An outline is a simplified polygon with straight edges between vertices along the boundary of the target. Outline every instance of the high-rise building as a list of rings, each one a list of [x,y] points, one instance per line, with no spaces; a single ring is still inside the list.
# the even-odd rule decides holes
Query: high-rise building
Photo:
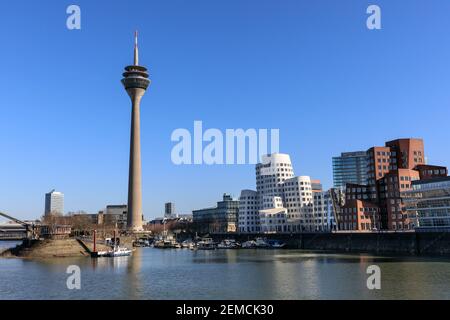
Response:
[[[174,203],[170,202],[166,202],[168,203],[165,203],[165,207],[164,216],[166,218],[171,218],[176,217],[175,211],[175,207]]]
[[[55,214],[56,215],[62,215],[64,212],[64,195],[63,193],[53,190],[48,193],[45,194],[45,215]]]
[[[365,151],[358,151],[354,152],[347,152],[341,153],[341,156],[333,157],[332,161],[333,169],[333,175],[334,187],[344,189],[346,184],[346,183],[361,184],[367,184],[367,155]]]
[[[149,75],[146,68],[139,65],[139,61],[137,37],[137,31],[135,34],[134,59],[134,64],[130,66],[125,67],[125,71],[123,75],[122,83],[131,99],[132,104],[131,127],[130,149],[129,168],[128,201],[128,206],[127,229],[132,232],[138,232],[143,230],[142,192],[141,157],[140,130],[140,102],[146,90],[150,84]]]

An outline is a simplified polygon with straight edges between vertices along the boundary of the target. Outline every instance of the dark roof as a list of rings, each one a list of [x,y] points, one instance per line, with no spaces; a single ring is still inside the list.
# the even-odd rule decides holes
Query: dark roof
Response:
[[[433,165],[425,164],[418,164],[420,165],[416,165],[414,169],[418,170],[423,169],[448,169],[444,166]]]
[[[439,177],[428,179],[421,180],[417,180],[412,182],[413,185],[418,185],[432,183],[447,181],[450,181],[450,176],[446,176],[448,177]]]

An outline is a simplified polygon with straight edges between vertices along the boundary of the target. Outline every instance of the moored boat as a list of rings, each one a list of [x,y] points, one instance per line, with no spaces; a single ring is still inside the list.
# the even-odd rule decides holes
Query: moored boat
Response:
[[[132,252],[133,251],[129,249],[124,247],[115,246],[113,250],[107,252],[106,255],[108,257],[113,257],[126,256],[130,256]]]
[[[149,247],[150,245],[150,241],[146,239],[140,239],[138,240],[134,242],[133,241],[133,246],[136,247]]]
[[[218,250],[219,249],[236,249],[240,247],[239,243],[237,242],[233,239],[226,239],[222,241],[217,245]]]
[[[188,239],[189,240],[186,240],[181,243],[181,247],[184,248],[189,249],[195,246],[195,244],[192,240]]]
[[[253,240],[248,240],[250,241],[243,242],[241,247],[244,249],[250,249],[258,247],[256,246],[256,242]]]
[[[212,250],[216,249],[216,245],[212,239],[213,238],[202,238],[201,241],[197,242],[197,246],[196,246],[198,250]]]
[[[269,240],[267,241],[270,246],[270,248],[277,249],[281,249],[285,247],[286,245],[287,244],[283,242],[278,240]]]
[[[94,251],[96,252],[92,252],[91,255],[92,257],[97,258],[102,257],[106,257],[108,253],[108,251]]]
[[[265,239],[261,238],[256,238],[255,243],[257,248],[269,248],[270,246],[269,244]]]
[[[165,240],[159,240],[154,242],[154,248],[165,249],[181,248],[181,245],[178,243],[173,239],[167,239]]]

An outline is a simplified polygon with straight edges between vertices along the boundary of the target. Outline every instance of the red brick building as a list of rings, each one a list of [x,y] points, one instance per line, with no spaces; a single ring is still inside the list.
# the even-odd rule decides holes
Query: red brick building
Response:
[[[440,176],[448,176],[447,168],[439,166],[425,165],[425,159],[424,144],[422,139],[399,139],[386,142],[384,147],[373,147],[367,150],[367,165],[368,185],[362,185],[346,184],[346,201],[338,220],[338,225],[340,230],[366,231],[376,229],[401,230],[409,230],[413,228],[413,223],[409,219],[405,210],[401,193],[412,189],[412,181]]]
[[[346,200],[344,207],[340,211],[338,217],[338,226],[339,230],[347,230],[370,231],[376,230],[380,229],[381,225],[381,220],[379,207],[371,201],[357,200]]]
[[[387,229],[392,230],[409,230],[413,228],[406,211],[404,207],[403,201],[401,196],[402,192],[408,191],[412,189],[412,182],[420,179],[419,172],[415,170],[405,169],[397,169],[386,174],[382,181],[384,189],[384,195],[385,201],[382,201],[382,205],[385,210],[386,214],[384,221],[387,225]]]

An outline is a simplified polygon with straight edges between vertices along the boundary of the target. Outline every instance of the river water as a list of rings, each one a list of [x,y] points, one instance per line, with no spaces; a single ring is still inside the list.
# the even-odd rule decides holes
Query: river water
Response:
[[[315,253],[296,250],[234,250],[192,251],[184,249],[168,249],[138,248],[131,257],[107,258],[94,259],[88,258],[77,258],[38,260],[10,259],[0,259],[0,299],[228,299],[401,299],[450,299],[450,259],[415,257],[403,257],[373,256],[365,254],[343,254]],[[381,271],[381,290],[371,290],[367,289],[367,268],[371,265],[378,265]],[[66,272],[70,265],[79,265],[81,272],[81,290],[69,290],[66,283],[69,276]],[[0,242],[0,247],[14,246],[13,242]]]

